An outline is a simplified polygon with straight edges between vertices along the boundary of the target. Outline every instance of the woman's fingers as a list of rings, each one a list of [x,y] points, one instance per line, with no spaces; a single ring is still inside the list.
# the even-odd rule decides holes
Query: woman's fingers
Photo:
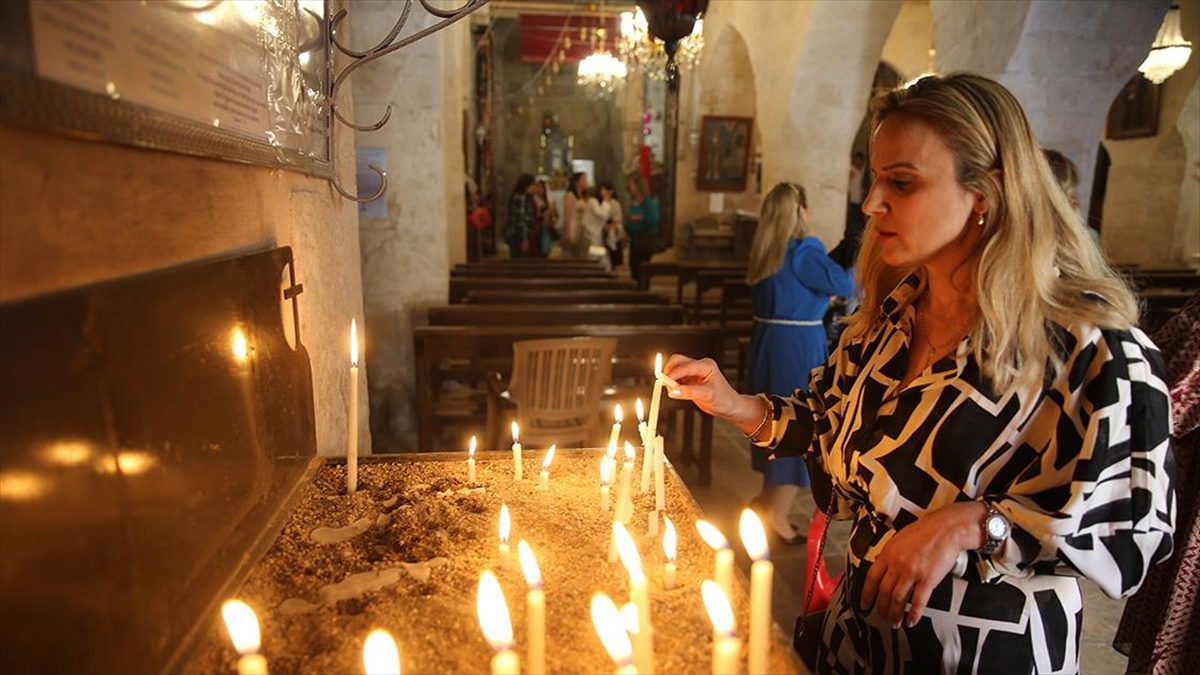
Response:
[[[672,379],[678,382],[685,379],[696,378],[702,381],[707,381],[712,373],[711,361],[707,359],[694,360],[680,354],[672,354],[664,366],[663,372]]]
[[[887,618],[895,630],[899,628],[905,616],[905,607],[915,582],[909,575],[902,576],[894,569],[892,575],[897,578],[891,590]]]
[[[875,601],[880,582],[886,570],[886,563],[882,560],[876,560],[869,569],[865,579],[860,599],[860,608],[864,611],[869,611]]]
[[[919,621],[926,607],[933,590],[936,584],[927,577],[919,581],[915,586],[912,594],[911,607],[907,614],[907,618],[906,625],[911,628]]]

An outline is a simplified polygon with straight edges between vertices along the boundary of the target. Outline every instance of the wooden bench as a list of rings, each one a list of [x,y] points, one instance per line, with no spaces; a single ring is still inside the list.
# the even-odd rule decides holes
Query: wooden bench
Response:
[[[686,286],[694,283],[698,274],[702,271],[740,270],[742,277],[746,272],[746,267],[743,263],[721,260],[688,260],[690,261],[679,261],[677,271],[676,302],[680,304],[684,303],[684,290]]]
[[[714,300],[705,301],[705,296],[709,291],[721,289],[727,281],[745,280],[746,268],[720,268],[708,269],[697,269],[693,279],[695,286],[695,293],[692,299],[691,310],[691,320],[696,323],[719,323],[721,307],[719,298]]]
[[[486,290],[533,291],[601,290],[605,291],[624,290],[634,290],[634,285],[632,281],[609,278],[548,278],[506,277],[466,278],[451,278],[449,282],[449,303],[462,303],[469,292]]]
[[[676,261],[647,261],[642,263],[639,269],[639,288],[643,290],[649,290],[653,278],[657,276],[664,276],[677,277],[680,264]],[[682,302],[677,294],[676,302]]]
[[[467,326],[515,326],[570,325],[593,323],[627,325],[678,325],[684,323],[684,308],[679,305],[657,304],[463,304],[429,307],[428,312],[429,325],[440,326],[450,325]]]
[[[747,352],[754,325],[751,288],[744,280],[726,280],[722,285],[720,306],[719,323],[726,350],[736,350],[736,385],[739,390],[746,390],[748,383],[746,372]]]
[[[577,266],[589,266],[599,268],[604,268],[598,260],[574,258],[549,258],[525,257],[523,258],[488,258],[466,263],[460,263],[459,266],[481,267],[486,266],[506,266],[510,267],[529,266],[560,266],[564,267]]]
[[[667,304],[669,299],[648,291],[630,290],[543,290],[529,291],[497,290],[474,290],[468,292],[465,303],[470,305],[497,304],[579,304],[583,303],[600,304]]]
[[[617,276],[600,268],[552,267],[526,266],[518,268],[508,267],[486,266],[488,267],[473,267],[455,268],[450,271],[451,278],[487,278],[508,276],[513,277],[536,278],[586,278],[617,279]]]
[[[586,325],[513,327],[428,326],[415,328],[414,335],[419,450],[426,451],[437,449],[438,436],[444,427],[479,419],[491,410],[488,448],[498,444],[496,399],[486,395],[489,374],[495,371],[507,377],[511,372],[513,343],[523,340],[576,336],[614,337],[618,340],[613,367],[613,383],[624,403],[639,395],[646,401],[650,396],[655,353],[682,353],[696,358],[709,357],[721,364],[722,350],[720,331],[715,327],[680,326],[676,325],[632,326],[590,324]],[[661,423],[670,444],[679,441],[683,463],[697,463],[701,484],[710,485],[713,422],[711,416],[699,414],[694,405],[664,397]],[[682,438],[675,438],[671,430],[674,413],[683,411],[685,416]],[[470,391],[478,393],[453,399],[443,389],[443,384],[450,381],[458,382],[457,392]],[[698,453],[694,453],[694,418],[698,413],[701,419]]]

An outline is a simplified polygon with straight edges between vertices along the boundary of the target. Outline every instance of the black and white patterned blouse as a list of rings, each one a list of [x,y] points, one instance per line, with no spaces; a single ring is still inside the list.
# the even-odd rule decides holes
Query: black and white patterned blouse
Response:
[[[1083,603],[1075,576],[1087,576],[1115,599],[1137,590],[1150,566],[1170,556],[1175,515],[1172,461],[1168,451],[1169,407],[1160,354],[1143,332],[1079,326],[1056,331],[1065,367],[1041,388],[998,395],[985,383],[965,338],[955,354],[935,362],[901,391],[920,278],[914,274],[901,283],[882,305],[882,318],[864,339],[843,342],[823,367],[813,371],[809,394],[797,391],[792,398],[768,397],[774,409],[773,437],[765,444],[779,456],[811,451],[830,476],[837,496],[833,517],[853,520],[846,573],[834,596],[823,628],[818,660],[820,672],[927,673],[937,672],[1076,673]],[[858,608],[867,569],[895,532],[926,513],[960,500],[991,500],[1013,525],[1011,539],[988,560],[972,552],[960,555],[957,568],[938,585],[921,620],[912,628],[893,630],[886,619]]]

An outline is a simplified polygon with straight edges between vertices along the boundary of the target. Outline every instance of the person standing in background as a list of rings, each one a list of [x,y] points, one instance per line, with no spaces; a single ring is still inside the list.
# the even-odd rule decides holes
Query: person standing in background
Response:
[[[586,244],[581,244],[582,240],[581,232],[583,225],[586,202],[587,176],[584,172],[574,172],[568,179],[567,193],[564,197],[562,236],[560,242],[560,246],[566,255],[577,257],[586,257]]]
[[[510,196],[507,224],[506,238],[513,258],[529,256],[530,250],[530,238],[534,230],[536,218],[535,206],[532,193],[535,188],[534,177],[529,174],[521,174],[518,179]]]
[[[630,197],[625,219],[625,229],[628,234],[630,243],[629,264],[632,278],[640,284],[640,268],[642,263],[649,260],[655,250],[659,235],[660,213],[658,200],[649,193],[643,175],[637,171],[627,176],[627,186]]]

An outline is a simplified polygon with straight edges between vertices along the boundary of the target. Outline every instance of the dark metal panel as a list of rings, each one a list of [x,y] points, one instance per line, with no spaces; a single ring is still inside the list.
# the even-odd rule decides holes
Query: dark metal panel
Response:
[[[272,527],[316,454],[310,361],[299,336],[290,249],[282,249],[135,277],[0,306],[0,647],[0,670],[16,672],[152,672],[162,670]],[[236,326],[244,332],[252,352],[243,363],[234,356],[231,339]]]

